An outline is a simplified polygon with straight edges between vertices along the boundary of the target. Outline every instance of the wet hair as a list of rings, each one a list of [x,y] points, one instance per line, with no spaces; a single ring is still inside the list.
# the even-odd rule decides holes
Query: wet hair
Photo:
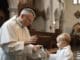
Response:
[[[57,38],[57,40],[67,41],[65,42],[69,43],[71,42],[71,39],[70,34],[66,33],[64,33],[60,34]]]

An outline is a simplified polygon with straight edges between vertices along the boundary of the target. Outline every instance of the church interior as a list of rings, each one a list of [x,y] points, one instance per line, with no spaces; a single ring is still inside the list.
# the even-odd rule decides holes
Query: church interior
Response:
[[[51,53],[56,53],[57,48],[56,41],[56,37],[61,33],[65,32],[70,34],[71,38],[71,43],[70,43],[73,53],[74,51],[75,60],[80,60],[80,54],[79,56],[80,52],[80,0],[0,0],[0,27],[1,27],[3,23],[9,19],[11,17],[17,14],[19,14],[17,13],[21,11],[20,10],[26,7],[29,8],[33,9],[35,11],[36,15],[35,21],[33,22],[31,26],[29,26],[29,28],[31,35],[35,35],[35,33],[38,37],[38,41],[34,44],[40,44],[44,46],[44,48],[48,49]]]

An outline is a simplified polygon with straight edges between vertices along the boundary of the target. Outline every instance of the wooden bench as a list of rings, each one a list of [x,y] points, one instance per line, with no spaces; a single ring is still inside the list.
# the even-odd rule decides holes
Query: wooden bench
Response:
[[[37,35],[38,36],[38,40],[37,40],[36,44],[40,44],[44,46],[44,48],[51,49],[52,48],[56,48],[57,47],[56,44],[56,39],[57,35],[60,35],[57,33],[53,33],[45,32],[33,31],[32,30],[31,35]]]

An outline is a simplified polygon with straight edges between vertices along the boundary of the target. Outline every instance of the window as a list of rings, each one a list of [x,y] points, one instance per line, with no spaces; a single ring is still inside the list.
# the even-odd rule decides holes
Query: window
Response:
[[[73,0],[73,4],[80,4],[80,0]]]

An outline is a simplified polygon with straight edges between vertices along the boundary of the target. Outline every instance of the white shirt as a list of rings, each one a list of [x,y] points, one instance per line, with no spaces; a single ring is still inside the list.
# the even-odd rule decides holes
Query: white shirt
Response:
[[[49,60],[73,60],[73,54],[69,45],[65,47],[56,51],[58,52],[54,55],[55,54],[52,55],[51,53]]]

